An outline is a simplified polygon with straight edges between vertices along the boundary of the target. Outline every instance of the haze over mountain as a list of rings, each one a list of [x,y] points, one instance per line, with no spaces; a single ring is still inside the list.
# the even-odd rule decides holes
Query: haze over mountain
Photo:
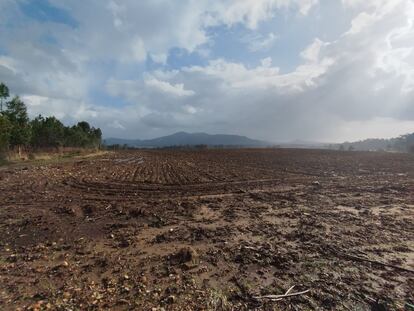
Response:
[[[357,151],[384,151],[407,152],[414,152],[414,133],[402,135],[394,138],[375,138],[351,142],[335,143],[317,142],[297,140],[286,142],[277,143],[254,139],[244,136],[237,135],[219,134],[212,135],[205,133],[196,133],[178,132],[171,135],[150,139],[134,139],[108,138],[104,139],[104,144],[109,146],[114,145],[142,148],[154,148],[178,146],[193,146],[198,145],[217,146],[252,147],[268,147],[316,149],[352,150]]]
[[[177,132],[177,133],[170,135],[157,138],[144,140],[136,139],[130,139],[108,138],[103,141],[107,145],[127,145],[131,147],[166,147],[170,146],[199,145],[217,146],[220,145],[229,146],[260,147],[269,146],[273,143],[252,139],[245,136],[220,134],[212,135],[205,133],[195,133]]]

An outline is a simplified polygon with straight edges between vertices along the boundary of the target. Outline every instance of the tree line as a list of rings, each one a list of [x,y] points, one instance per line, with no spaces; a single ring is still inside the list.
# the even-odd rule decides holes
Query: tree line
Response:
[[[54,116],[44,117],[40,115],[30,121],[27,111],[27,108],[23,101],[17,96],[8,101],[10,95],[8,87],[4,83],[0,83],[0,153],[4,154],[5,151],[27,149],[33,150],[45,148],[73,147],[86,148],[99,148],[101,144],[102,134],[101,129],[92,127],[85,121],[79,122],[75,125],[71,126],[66,126]]]

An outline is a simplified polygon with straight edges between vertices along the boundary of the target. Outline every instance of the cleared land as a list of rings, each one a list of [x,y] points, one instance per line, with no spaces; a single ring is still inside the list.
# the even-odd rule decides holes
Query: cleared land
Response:
[[[389,309],[403,309],[405,304],[414,301],[414,159],[413,155],[399,154],[291,150],[213,150],[209,151],[145,151],[112,153],[93,158],[46,165],[31,165],[0,168],[0,303],[1,310],[30,309],[59,309],[168,310],[334,310],[368,310],[386,303]],[[306,291],[310,292],[276,301],[256,297],[271,294],[282,295],[294,284],[292,293]]]

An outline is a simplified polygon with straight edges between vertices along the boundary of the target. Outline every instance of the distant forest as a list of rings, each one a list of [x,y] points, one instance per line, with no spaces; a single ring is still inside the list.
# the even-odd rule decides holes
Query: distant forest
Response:
[[[0,156],[4,157],[6,152],[13,150],[18,150],[20,154],[22,149],[27,150],[33,150],[64,147],[97,148],[101,145],[102,134],[101,130],[90,126],[88,122],[83,121],[71,126],[66,126],[56,118],[52,116],[48,117],[38,116],[32,120],[29,119],[26,106],[22,100],[16,96],[9,100],[9,89],[4,83],[0,83]]]
[[[373,151],[380,151],[401,152],[405,152],[414,153],[414,133],[410,133],[396,138],[386,139],[368,139],[355,142],[346,142],[342,144],[337,145],[338,150]]]

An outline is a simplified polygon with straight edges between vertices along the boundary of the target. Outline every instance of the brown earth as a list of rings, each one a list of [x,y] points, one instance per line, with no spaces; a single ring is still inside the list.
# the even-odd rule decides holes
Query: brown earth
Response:
[[[414,156],[404,154],[343,152],[307,150],[213,150],[209,151],[144,151],[112,153],[96,157],[46,165],[0,167],[0,310],[313,310],[408,310],[414,299]],[[259,296],[284,294],[294,284],[293,293],[310,290],[303,294],[274,301]]]

